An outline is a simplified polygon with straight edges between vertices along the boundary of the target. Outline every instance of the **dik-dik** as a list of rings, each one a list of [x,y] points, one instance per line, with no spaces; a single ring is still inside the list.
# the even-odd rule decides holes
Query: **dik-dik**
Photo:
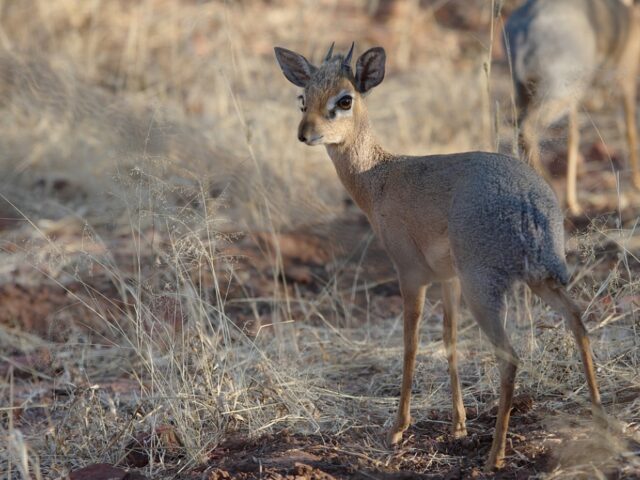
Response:
[[[563,234],[563,217],[551,188],[536,172],[522,161],[499,154],[479,152],[414,157],[389,153],[378,144],[370,127],[364,95],[383,81],[385,70],[385,51],[379,47],[368,50],[357,60],[354,72],[351,66],[353,46],[347,55],[332,55],[333,46],[322,63],[315,67],[304,56],[276,46],[275,54],[285,77],[303,90],[299,97],[302,115],[297,138],[308,145],[324,145],[344,186],[365,214],[395,265],[403,297],[404,339],[403,375],[398,415],[387,437],[391,444],[397,444],[410,423],[410,398],[418,341],[418,331],[427,286],[433,282],[441,282],[444,310],[444,341],[448,359],[453,401],[453,436],[466,436],[465,415],[456,360],[456,329],[458,306],[461,292],[478,324],[495,348],[500,368],[501,388],[495,434],[486,469],[502,467],[518,358],[503,327],[505,297],[515,282],[524,281],[538,295],[565,317],[580,350],[594,412],[600,415],[601,406],[587,334],[581,319],[581,311],[565,290],[569,277],[564,257]]]
[[[511,14],[505,26],[507,46],[511,61],[523,148],[532,165],[549,178],[540,161],[539,133],[567,113],[569,118],[566,187],[566,203],[573,215],[581,212],[576,190],[577,165],[579,154],[578,108],[595,79],[610,83],[621,94],[625,113],[626,133],[633,184],[640,189],[640,173],[638,162],[636,120],[636,85],[640,52],[640,7],[637,3],[628,5],[619,0],[530,0]]]

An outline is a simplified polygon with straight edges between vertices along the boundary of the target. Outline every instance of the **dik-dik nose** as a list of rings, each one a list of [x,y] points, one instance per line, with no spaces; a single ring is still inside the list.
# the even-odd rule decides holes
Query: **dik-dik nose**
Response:
[[[306,143],[311,136],[309,133],[310,127],[310,122],[305,118],[303,118],[299,125],[298,132],[298,139],[300,142],[304,142]]]

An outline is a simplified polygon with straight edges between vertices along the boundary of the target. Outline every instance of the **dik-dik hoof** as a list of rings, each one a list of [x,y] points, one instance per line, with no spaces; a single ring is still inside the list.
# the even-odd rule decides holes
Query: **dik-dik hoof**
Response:
[[[603,430],[607,430],[613,426],[609,421],[604,410],[601,406],[593,406],[592,409],[592,414],[594,421],[595,425],[599,428]]]
[[[452,435],[454,439],[456,439],[463,438],[467,436],[467,431],[465,426],[464,423],[460,423],[462,424],[454,424],[452,427]]]
[[[403,433],[403,431],[391,431],[387,434],[387,438],[386,438],[388,446],[392,447],[393,446],[397,445],[402,439]]]
[[[504,460],[504,453],[500,454],[496,454],[492,451],[490,455],[485,464],[483,469],[485,473],[490,473],[503,468],[505,463]]]
[[[394,446],[401,442],[404,431],[408,428],[408,422],[406,426],[396,424],[390,429],[387,435],[386,439],[388,446]]]
[[[572,216],[576,217],[577,216],[582,215],[583,211],[581,207],[577,204],[575,204],[569,203],[568,206],[569,212]]]

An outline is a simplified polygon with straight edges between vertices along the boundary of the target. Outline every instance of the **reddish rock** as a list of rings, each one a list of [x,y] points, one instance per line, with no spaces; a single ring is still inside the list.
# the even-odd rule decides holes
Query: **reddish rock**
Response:
[[[71,480],[124,480],[128,473],[124,470],[111,465],[102,463],[103,464],[93,464],[70,473],[69,478]]]
[[[122,469],[109,464],[102,463],[100,464],[94,464],[74,471],[69,474],[69,480],[148,480],[147,477],[137,472],[128,472]]]

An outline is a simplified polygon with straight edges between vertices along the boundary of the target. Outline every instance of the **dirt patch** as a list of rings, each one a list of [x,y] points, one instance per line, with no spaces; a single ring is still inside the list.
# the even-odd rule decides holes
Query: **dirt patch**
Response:
[[[268,478],[341,479],[364,479],[368,478],[397,479],[422,478],[427,479],[486,478],[481,468],[490,447],[494,418],[487,416],[471,419],[468,438],[454,439],[449,435],[446,418],[434,412],[433,419],[412,426],[405,434],[405,439],[398,448],[388,449],[382,441],[372,444],[360,435],[350,434],[331,436],[289,434],[285,432],[275,435],[268,435],[252,440],[238,438],[223,443],[211,453],[207,474],[213,479],[231,478],[246,479]],[[538,440],[545,434],[537,422],[531,421],[509,435],[511,454],[506,470],[488,476],[494,478],[528,478],[546,470],[549,466],[549,452]],[[385,436],[382,428],[379,433],[380,439]],[[522,420],[516,416],[515,421]]]
[[[0,303],[3,307],[0,311],[0,324],[13,329],[25,331],[50,341],[63,343],[75,334],[103,340],[113,337],[112,332],[109,327],[109,318],[115,318],[111,313],[123,307],[123,302],[117,297],[117,293],[108,289],[100,291],[94,289],[90,284],[85,283],[66,286],[43,283],[36,285],[16,283],[0,285]]]

